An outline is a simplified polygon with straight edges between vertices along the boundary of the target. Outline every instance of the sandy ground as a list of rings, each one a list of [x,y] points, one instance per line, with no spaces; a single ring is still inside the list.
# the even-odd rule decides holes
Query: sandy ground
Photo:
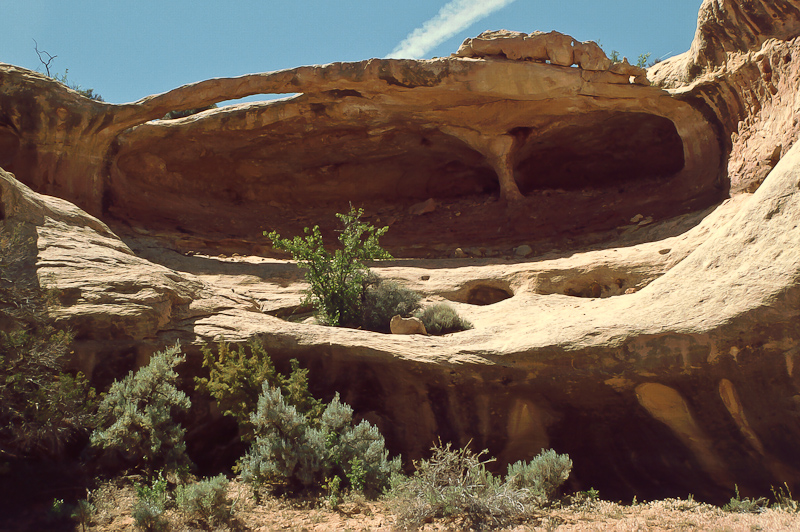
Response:
[[[667,499],[653,502],[624,505],[601,500],[556,504],[552,507],[534,511],[503,528],[484,523],[483,530],[538,531],[659,531],[665,530],[696,531],[800,531],[800,514],[780,509],[768,509],[758,513],[728,513],[717,507],[691,500]],[[336,510],[331,510],[323,500],[297,500],[267,497],[256,505],[248,488],[237,482],[231,482],[228,495],[236,501],[233,521],[206,529],[199,523],[190,521],[175,509],[167,510],[171,530],[292,531],[381,531],[400,530],[391,501],[344,500]],[[86,530],[93,532],[123,532],[139,530],[130,514],[136,495],[133,487],[109,484],[97,490],[93,496],[98,511]],[[426,531],[469,530],[469,522],[450,518],[424,523],[420,529]]]

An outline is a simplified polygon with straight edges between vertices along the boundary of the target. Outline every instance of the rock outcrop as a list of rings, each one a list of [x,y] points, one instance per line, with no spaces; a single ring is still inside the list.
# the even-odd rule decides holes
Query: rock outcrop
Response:
[[[356,63],[341,63],[202,82],[120,107],[89,101],[41,75],[8,66],[0,69],[4,92],[0,102],[0,126],[8,148],[6,168],[37,190],[71,200],[94,215],[115,217],[152,228],[160,223],[201,234],[225,233],[224,212],[248,212],[254,219],[268,219],[276,205],[313,209],[332,204],[391,202],[410,205],[426,199],[447,200],[492,193],[511,203],[534,202],[543,190],[594,191],[604,195],[600,204],[613,202],[620,189],[625,189],[624,214],[602,227],[607,231],[641,210],[658,195],[662,219],[721,200],[722,157],[716,132],[701,112],[662,89],[629,83],[642,72],[623,62],[598,71],[601,50],[560,34],[526,36],[561,54],[560,42],[569,48],[570,65],[576,55],[590,57],[577,68],[520,60],[455,57],[421,61],[374,59]],[[262,92],[303,94],[283,100],[224,108],[177,120],[152,120],[175,108],[193,107]],[[506,40],[504,34],[472,40],[487,43]],[[29,98],[29,86],[37,85],[40,96]]]
[[[706,0],[691,51],[649,69],[652,87],[630,82],[631,71],[607,69],[592,45],[554,34],[485,33],[463,45],[455,57],[425,61],[369,60],[202,82],[123,106],[90,102],[37,74],[0,65],[0,161],[32,188],[68,199],[97,216],[90,216],[66,201],[37,194],[5,172],[0,173],[0,219],[4,228],[19,226],[36,236],[35,258],[40,285],[58,290],[62,304],[53,317],[77,331],[74,363],[101,385],[144,360],[155,350],[179,339],[196,363],[200,345],[220,337],[239,344],[258,336],[279,365],[294,357],[311,370],[313,391],[327,399],[337,390],[358,414],[379,425],[391,449],[413,459],[423,455],[435,438],[489,449],[501,464],[531,457],[547,446],[570,454],[574,462],[573,488],[596,487],[609,498],[685,496],[727,501],[736,482],[744,495],[764,493],[771,484],[800,488],[800,162],[798,135],[798,1],[781,0],[738,3]],[[406,257],[436,238],[467,256],[504,257],[395,261],[376,264],[377,273],[423,293],[427,302],[449,300],[476,328],[447,336],[389,335],[282,320],[300,307],[305,283],[293,263],[262,256],[218,256],[249,232],[260,233],[259,216],[281,229],[320,222],[334,203],[351,199],[365,205],[376,225],[391,224],[395,256]],[[157,120],[171,109],[189,108],[258,92],[302,93],[285,100],[213,110],[178,120]],[[409,216],[408,207],[432,198],[435,211]],[[488,211],[497,195],[507,200],[501,214]],[[456,239],[468,231],[478,235],[468,248]]]
[[[420,319],[415,317],[407,318],[397,315],[392,318],[390,324],[390,329],[392,334],[416,334],[427,335],[427,332],[423,323]]]

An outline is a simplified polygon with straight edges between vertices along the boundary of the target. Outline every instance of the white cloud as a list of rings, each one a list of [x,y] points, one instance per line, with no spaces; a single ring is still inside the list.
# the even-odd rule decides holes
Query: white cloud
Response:
[[[435,47],[464,29],[494,12],[514,2],[516,0],[452,0],[443,6],[437,15],[412,32],[386,57],[391,58],[406,58],[415,59],[422,58]]]

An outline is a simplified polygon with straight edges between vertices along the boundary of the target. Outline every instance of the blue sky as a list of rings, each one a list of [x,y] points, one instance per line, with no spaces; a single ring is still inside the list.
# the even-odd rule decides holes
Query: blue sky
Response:
[[[642,52],[665,58],[689,49],[701,0],[573,0],[404,0],[396,3],[377,0],[298,0],[286,2],[248,0],[223,2],[171,0],[0,0],[0,61],[42,71],[33,43],[57,57],[51,64],[51,73],[63,73],[67,68],[69,81],[94,90],[111,103],[128,102],[199,80],[339,61],[352,61],[387,56],[394,51],[409,54],[412,49],[423,58],[450,55],[465,39],[488,29],[507,29],[527,32],[557,30],[581,40],[597,40],[608,53],[613,49],[634,60]]]

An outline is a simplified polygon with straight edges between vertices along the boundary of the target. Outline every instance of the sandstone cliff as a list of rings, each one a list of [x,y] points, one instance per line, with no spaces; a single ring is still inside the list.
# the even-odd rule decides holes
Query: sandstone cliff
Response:
[[[205,81],[119,107],[87,100],[43,76],[8,65],[0,65],[0,164],[34,189],[63,199],[40,196],[5,172],[0,173],[0,217],[4,226],[21,225],[37,233],[36,259],[40,283],[62,294],[56,319],[78,331],[75,364],[103,384],[178,338],[192,351],[219,336],[237,343],[258,335],[280,362],[295,356],[311,369],[316,391],[329,397],[336,389],[360,414],[379,425],[393,450],[419,458],[437,436],[462,444],[471,439],[504,462],[532,457],[544,446],[572,455],[575,487],[595,486],[607,497],[729,496],[734,483],[753,492],[800,479],[800,382],[796,368],[800,349],[800,148],[796,147],[800,2],[787,0],[738,3],[706,0],[691,51],[649,69],[647,85],[636,70],[607,64],[592,45],[558,34],[491,32],[467,41],[453,57],[426,61],[372,60]],[[289,231],[327,219],[349,201],[364,204],[376,225],[391,224],[388,244],[397,257],[434,256],[379,264],[376,269],[435,300],[451,300],[476,329],[443,337],[397,336],[295,323],[280,319],[298,305],[304,284],[295,266],[274,257],[260,236],[261,226]],[[263,92],[295,94],[286,100],[221,108],[177,120],[159,120],[166,112]],[[475,255],[507,255],[493,259],[444,259],[463,239]],[[438,207],[430,214],[409,214],[408,206],[430,197]],[[528,259],[515,258],[511,251],[524,243],[531,251]],[[262,251],[261,256],[218,256],[245,249]]]

